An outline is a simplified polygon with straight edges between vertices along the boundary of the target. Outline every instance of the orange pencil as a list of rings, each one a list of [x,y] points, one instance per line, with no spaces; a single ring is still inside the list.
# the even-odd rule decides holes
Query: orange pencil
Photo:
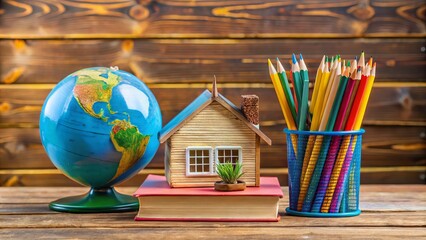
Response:
[[[361,78],[353,103],[351,110],[350,108],[350,113],[348,118],[344,129],[345,131],[349,131],[354,130],[354,129],[356,118],[361,106],[360,105],[367,86],[367,77],[363,77],[365,78]]]
[[[369,97],[371,93],[375,78],[376,72],[376,63],[374,63],[370,76],[367,79],[367,85],[365,91],[365,92],[361,101],[359,111],[356,118],[354,128],[354,130],[359,130],[361,127],[362,121],[364,117],[369,98]]]

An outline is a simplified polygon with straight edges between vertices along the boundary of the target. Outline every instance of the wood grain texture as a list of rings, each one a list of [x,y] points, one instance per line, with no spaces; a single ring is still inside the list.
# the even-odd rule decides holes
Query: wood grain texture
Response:
[[[274,59],[279,57],[287,70],[291,69],[288,62],[292,53],[303,53],[305,61],[310,71],[311,82],[315,74],[323,54],[335,55],[340,53],[343,59],[352,59],[364,50],[368,57],[373,56],[378,65],[378,72],[376,82],[423,82],[426,78],[424,51],[425,52],[426,39],[380,39],[373,39],[211,39],[203,39],[191,40],[186,39],[144,40],[15,40],[0,40],[0,83],[16,83],[20,84],[35,83],[57,83],[66,76],[82,68],[97,66],[117,66],[121,69],[132,72],[146,83],[211,83],[214,74],[217,78],[218,83],[271,83],[268,75],[266,62],[268,58]]]
[[[281,228],[288,227],[303,227],[307,225],[312,228],[324,228],[333,226],[344,227],[391,227],[395,225],[402,227],[422,227],[426,226],[423,218],[426,217],[426,213],[424,211],[405,211],[401,213],[381,211],[382,212],[371,212],[366,209],[366,213],[355,218],[339,219],[327,219],[327,220],[303,218],[297,220],[293,217],[284,215],[284,211],[286,204],[280,204],[279,212],[282,218],[278,223],[240,223],[236,222],[230,223],[220,222],[215,224],[198,222],[171,222],[145,221],[141,222],[132,220],[137,212],[116,214],[118,213],[112,213],[102,217],[102,214],[80,214],[73,218],[64,218],[64,214],[56,214],[46,213],[37,215],[33,214],[23,215],[25,214],[1,214],[0,216],[5,222],[2,229],[27,228],[31,229],[42,228],[61,228],[65,229],[80,228],[116,228],[114,229],[143,227],[150,228],[170,228],[177,227],[202,228],[210,225],[213,228],[220,228],[224,227],[229,228],[239,227],[250,228],[260,228],[277,227]],[[57,195],[56,198],[63,196]],[[76,222],[77,217],[80,221]]]
[[[426,191],[425,185],[410,185],[404,184],[402,185],[361,185],[360,201],[361,207],[364,212],[399,212],[422,211],[426,210],[426,194],[420,194]],[[3,215],[7,213],[26,214],[36,214],[30,209],[18,209],[26,204],[33,204],[41,210],[41,205],[51,201],[55,200],[60,196],[76,195],[83,194],[89,190],[85,187],[68,187],[64,188],[46,187],[14,187],[12,188],[0,187],[0,207],[5,206],[13,206],[14,210],[10,212],[9,208],[1,208],[0,214]],[[117,187],[117,191],[126,194],[131,194],[135,192],[138,187]],[[288,198],[285,197],[280,200],[280,207],[281,209],[288,205]],[[288,187],[282,187],[284,196],[288,196]],[[47,214],[57,214],[57,212],[52,211],[48,211]],[[382,203],[388,199],[393,199],[385,204]],[[25,198],[31,194],[32,198]],[[322,223],[319,220],[318,224]]]
[[[361,208],[363,212],[360,216],[349,218],[330,218],[325,221],[321,218],[307,218],[285,216],[284,209],[288,204],[288,199],[284,198],[280,200],[279,212],[281,216],[281,221],[274,223],[237,222],[219,222],[215,223],[207,222],[167,222],[133,221],[136,212],[101,214],[73,214],[71,218],[69,214],[50,211],[47,208],[47,203],[60,197],[85,193],[86,188],[0,188],[0,217],[2,221],[2,226],[0,230],[0,238],[5,239],[28,238],[76,238],[89,237],[93,239],[118,238],[148,238],[162,239],[173,235],[180,239],[192,238],[217,239],[239,239],[262,238],[272,239],[295,238],[315,238],[328,239],[332,238],[371,239],[395,239],[408,238],[413,239],[426,237],[424,230],[426,213],[425,197],[426,189],[425,185],[387,185],[361,185]],[[129,194],[134,192],[136,188],[118,188],[118,191]],[[283,188],[284,195],[288,195],[288,188]]]
[[[50,1],[34,0],[22,0],[18,1],[6,0],[0,6],[0,37],[5,38],[126,38],[159,38],[224,37],[228,38],[293,37],[358,37],[381,36],[385,37],[394,36],[425,36],[425,2],[420,0],[366,1],[362,0],[354,1],[341,1],[337,3],[331,0],[318,1],[310,0],[301,2],[295,0],[282,2],[278,0],[265,2],[260,0],[232,1],[206,1],[195,5],[191,2],[175,0],[171,1],[157,1],[111,0],[99,2],[89,0],[79,1],[54,0]]]
[[[426,85],[423,87],[402,87],[382,86],[375,84],[369,103],[364,122],[365,125],[387,125],[418,126],[426,126],[426,116],[423,111],[426,106],[424,98],[426,94]],[[38,126],[39,118],[39,114],[45,98],[51,90],[51,86],[44,89],[38,89],[39,85],[33,84],[31,85],[18,85],[17,88],[6,88],[9,86],[0,86],[0,127],[10,127],[22,125],[36,127]],[[272,86],[267,86],[259,87],[255,85],[241,88],[229,87],[219,85],[219,91],[236,105],[240,105],[241,97],[242,94],[255,94],[259,96],[260,100],[260,114],[261,126],[270,125],[281,121],[283,117]],[[188,88],[174,88],[175,85],[160,85],[158,89],[155,83],[151,88],[157,99],[161,108],[163,116],[163,124],[167,123],[199,95],[205,90],[196,86],[188,86]],[[206,87],[211,88],[207,84]]]
[[[120,229],[80,229],[76,228],[70,229],[57,228],[46,231],[46,229],[16,229],[10,230],[8,229],[0,230],[0,236],[3,239],[30,238],[36,236],[41,236],[52,239],[57,239],[61,238],[72,239],[80,238],[84,236],[91,239],[103,239],[107,237],[115,239],[128,239],[141,238],[141,234],[145,239],[167,239],[167,236],[180,236],[180,238],[198,239],[247,239],[251,238],[256,239],[260,238],[271,239],[282,239],[284,236],[291,239],[308,238],[312,238],[327,239],[339,237],[343,239],[399,239],[403,238],[418,239],[422,239],[425,237],[424,228],[418,227],[409,228],[403,227],[380,227],[375,228],[367,227],[347,227],[343,229],[338,227],[321,228],[305,227],[276,227],[252,228],[241,227],[225,228],[221,228],[220,231],[209,226],[197,228],[180,227],[171,229],[151,228],[136,229],[124,227]]]

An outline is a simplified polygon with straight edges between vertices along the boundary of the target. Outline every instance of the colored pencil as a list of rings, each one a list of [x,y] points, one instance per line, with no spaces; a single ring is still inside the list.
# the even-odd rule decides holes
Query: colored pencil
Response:
[[[325,136],[320,152],[320,154],[317,160],[314,172],[309,185],[308,191],[305,198],[303,206],[302,211],[312,211],[312,205],[320,180],[323,170],[326,158],[328,153],[331,140],[331,136]],[[325,131],[331,131],[334,125],[337,114],[338,109],[339,109],[348,78],[347,70],[340,79],[339,85],[337,91],[333,104]],[[319,205],[318,208],[314,210],[318,212],[320,207]]]
[[[308,106],[309,84],[308,70],[301,54],[300,55],[300,66],[301,72],[300,70],[302,81],[303,79],[303,88],[301,101],[300,103],[299,118],[298,131],[302,131],[306,130],[306,124],[307,114],[309,114]],[[301,172],[305,166],[303,166],[303,162],[305,154],[306,146],[308,142],[308,136],[306,135],[300,135],[298,139],[298,154],[297,152],[298,161],[300,161],[301,165]],[[299,180],[298,184],[300,182],[300,178]]]
[[[311,100],[309,102],[309,80],[308,71],[302,53],[298,61],[293,53],[290,61],[291,71],[286,71],[277,57],[277,72],[268,58],[270,76],[288,128],[292,130],[327,131],[360,130],[374,82],[376,70],[376,63],[372,64],[372,57],[366,64],[365,59],[365,54],[362,50],[360,57],[350,61],[342,59],[337,55],[330,58],[324,55],[316,73]],[[289,159],[289,164],[290,209],[305,212],[320,212],[324,213],[353,211],[358,209],[358,203],[359,185],[359,162],[353,159],[360,159],[361,144],[359,135],[346,135],[342,136],[290,134],[287,148]],[[290,89],[290,83],[294,85]]]
[[[337,56],[335,57],[333,57],[330,66],[330,76],[329,80],[327,84],[326,91],[325,91],[323,104],[321,108],[321,119],[325,118],[324,117],[324,113],[327,102],[330,96],[331,89],[333,88],[336,77],[338,63]],[[340,78],[338,78],[337,80],[338,82]],[[335,97],[331,98],[334,99],[334,98]]]
[[[345,71],[340,80],[336,95],[334,99],[332,108],[330,112],[330,115],[327,122],[327,125],[325,129],[327,131],[331,131],[334,127],[335,121],[337,117],[338,112],[345,90],[348,80],[348,76]],[[352,77],[354,78],[356,74],[356,72],[354,72]]]
[[[292,116],[291,113],[288,103],[286,100],[278,75],[278,74],[275,69],[270,60],[271,59],[268,59],[268,63],[270,76],[277,96],[280,106],[286,122],[287,126],[290,130],[297,130],[296,125]],[[292,134],[292,144],[295,150],[294,149],[295,153],[297,149],[297,141],[296,137]]]
[[[339,207],[342,196],[342,192],[344,191],[344,187],[348,177],[348,169],[347,165],[351,164],[353,157],[353,148],[345,158],[343,165],[344,167],[340,171],[339,179],[337,184],[331,205],[330,212],[336,212]],[[367,80],[367,84],[366,89],[363,94],[358,114],[357,113],[356,121],[354,126],[354,130],[359,130],[363,119],[368,101],[374,82],[376,71],[376,65],[375,62],[371,71],[370,75]],[[356,136],[354,136],[356,142]]]
[[[313,173],[319,156],[320,155],[324,136],[320,135],[319,135],[317,136],[316,136],[313,144],[313,148],[309,157],[309,160],[306,168],[306,172],[302,175],[304,176],[302,182],[300,186],[300,191],[298,201],[297,210],[301,212],[304,205],[305,197],[307,193],[312,176]],[[311,140],[310,138],[308,141]],[[313,136],[315,135],[310,135]],[[305,155],[306,157],[306,152]]]
[[[316,138],[315,135],[309,135],[309,136],[305,150],[305,152],[303,158],[302,170],[301,174],[300,183],[301,185],[303,181],[304,180],[307,169],[311,155],[315,142]]]
[[[344,118],[346,114],[347,111],[350,110],[350,101],[351,97],[355,95],[353,92],[355,86],[358,81],[358,84],[361,79],[361,68],[359,68],[357,72],[355,77],[351,77],[349,80],[343,96],[342,102],[339,111],[338,109],[338,113],[334,128],[334,131],[340,131],[343,129],[345,122],[344,123]]]
[[[308,190],[311,179],[320,153],[323,140],[323,136],[316,136],[311,135],[308,140],[308,144],[313,144],[313,146],[306,145],[308,150],[312,149],[309,155],[305,150],[304,159],[309,159],[309,160],[304,169],[305,162],[302,166],[302,171],[305,169],[305,172],[302,173],[303,177],[300,189],[299,197],[298,202],[298,211],[301,211],[304,204],[305,197]],[[320,87],[318,91],[317,101],[315,104],[314,112],[310,130],[313,131],[321,130],[319,127],[319,123],[321,115],[320,110],[322,106],[324,91],[326,87],[329,80],[330,73],[327,61],[326,61],[324,69],[325,69],[321,77]]]
[[[293,80],[296,96],[298,104],[298,110],[300,110],[301,106],[300,107],[301,103],[302,87],[302,85],[300,73],[300,68],[298,62],[297,62],[295,54],[293,53],[292,57],[292,61],[291,70],[293,76]],[[299,114],[299,111],[298,112]]]
[[[361,81],[356,81],[355,84],[353,91],[353,93],[351,96],[350,101],[348,105],[348,108],[351,109],[353,108],[353,103],[355,99],[356,94],[358,91],[360,82],[363,81],[365,82],[370,74],[370,73],[372,66],[373,62],[372,64],[373,59],[371,57],[364,67],[362,71]],[[345,126],[347,122],[351,111],[346,111],[343,122],[343,123]],[[342,129],[341,129],[339,130],[344,130]]]
[[[268,58],[269,71],[271,79],[273,83],[276,94],[282,110],[284,117],[289,129],[293,130],[297,129],[293,118],[287,101],[284,95],[283,89],[282,89],[280,80],[279,79],[278,74],[274,67],[269,59]]]
[[[329,96],[326,100],[326,103],[323,111],[319,129],[326,129],[326,127],[333,104],[339,86],[339,82],[342,75],[340,71],[341,71],[340,63],[338,63],[335,75],[335,79],[333,81],[330,79],[331,83],[332,82]]]
[[[329,199],[325,205],[331,200],[332,194],[330,193],[327,194],[327,188],[335,188],[335,181],[337,181],[338,176],[333,176],[332,172],[334,167],[335,168],[334,172],[340,173],[341,166],[341,162],[336,162],[336,158],[339,150],[342,146],[341,145],[342,136],[335,136],[332,140],[325,163],[321,178],[316,195],[314,203],[312,208],[312,212],[319,212],[322,205],[324,201],[325,196]],[[342,101],[339,109],[337,118],[334,127],[333,131],[338,131],[342,128],[343,122],[343,117],[348,107],[349,100],[352,93],[355,82],[360,80],[361,76],[360,70],[355,77],[353,76],[349,79],[343,95]],[[329,180],[332,178],[334,180]]]
[[[345,131],[349,131],[354,130],[355,123],[358,112],[359,111],[362,98],[366,90],[367,84],[367,78],[361,78],[358,89],[356,93],[355,99],[354,99],[353,103],[349,116],[345,125]]]
[[[376,72],[376,63],[374,63],[373,67],[367,81],[367,85],[366,88],[365,93],[362,98],[358,114],[357,115],[354,127],[354,130],[359,130],[361,127],[362,121],[364,117],[369,98],[371,93],[375,78]]]
[[[314,88],[313,92],[309,109],[311,114],[313,113],[315,105],[315,102],[318,94],[319,88],[320,83],[322,74],[324,69],[325,61],[325,55],[323,55],[323,57],[319,66],[317,70],[314,86]]]
[[[309,83],[308,70],[301,54],[300,55],[300,71],[301,77],[303,81],[303,86],[301,100],[300,105],[298,130],[301,131],[305,130],[306,120],[308,111],[308,107],[309,87]]]
[[[365,65],[365,55],[363,50],[362,52],[359,59],[358,64],[357,66],[360,67],[364,67]]]
[[[325,91],[329,80],[330,74],[330,72],[327,64],[326,63],[325,68],[325,69],[322,75],[320,88],[318,93],[317,100],[315,104],[315,110],[314,108],[313,118],[311,126],[311,131],[315,131],[319,130],[319,125],[321,117],[321,111],[324,99]]]
[[[357,143],[357,136],[353,136],[347,151],[343,164],[342,168],[340,171],[338,182],[332,199],[329,211],[330,213],[334,213],[338,212],[340,208],[340,204],[343,194],[346,183],[347,182],[348,174],[352,160],[354,152],[355,147]]]
[[[348,150],[350,146],[351,140],[351,135],[346,135],[348,136],[344,136],[342,141],[340,144],[340,148],[338,151],[338,153],[333,169],[324,198],[321,209],[321,212],[325,213],[328,212],[331,204],[337,182]]]
[[[292,75],[291,71],[287,71],[286,74],[290,84],[290,85],[294,86],[291,88],[292,92],[293,100],[296,112],[297,114],[298,110],[298,102],[297,102],[295,86],[293,78],[293,73]],[[295,121],[297,118],[296,116]],[[290,63],[291,65],[291,62]]]
[[[293,96],[291,92],[289,82],[287,78],[286,72],[284,68],[278,58],[277,59],[277,67],[279,78],[280,78],[282,87],[284,91],[285,96],[289,105],[290,110],[293,118],[294,120],[297,119],[296,111]]]

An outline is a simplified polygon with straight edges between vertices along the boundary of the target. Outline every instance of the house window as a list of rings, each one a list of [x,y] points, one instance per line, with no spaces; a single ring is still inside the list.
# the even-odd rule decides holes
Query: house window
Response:
[[[242,152],[241,147],[235,146],[219,146],[215,148],[216,163],[224,163],[229,162],[233,164],[234,166],[237,162],[241,163],[242,161]]]
[[[213,163],[213,148],[211,147],[188,147],[186,150],[186,175],[190,176],[203,175],[209,175],[214,174]]]

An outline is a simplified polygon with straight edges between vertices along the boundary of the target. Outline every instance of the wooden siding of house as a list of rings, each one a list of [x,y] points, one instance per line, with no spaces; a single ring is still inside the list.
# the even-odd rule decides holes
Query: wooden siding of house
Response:
[[[164,157],[165,173],[166,178],[169,184],[171,183],[170,180],[170,159],[171,139],[168,139],[165,144],[165,153]]]
[[[244,175],[242,179],[249,186],[255,186],[256,182],[256,166],[255,162],[256,148],[256,134],[251,130],[240,120],[218,103],[214,102],[195,116],[171,137],[170,167],[169,172],[171,184],[174,187],[180,187],[213,186],[214,182],[220,180],[217,176],[186,176],[186,148],[189,146],[209,146],[213,147],[220,146],[240,146],[242,149],[242,159]]]

